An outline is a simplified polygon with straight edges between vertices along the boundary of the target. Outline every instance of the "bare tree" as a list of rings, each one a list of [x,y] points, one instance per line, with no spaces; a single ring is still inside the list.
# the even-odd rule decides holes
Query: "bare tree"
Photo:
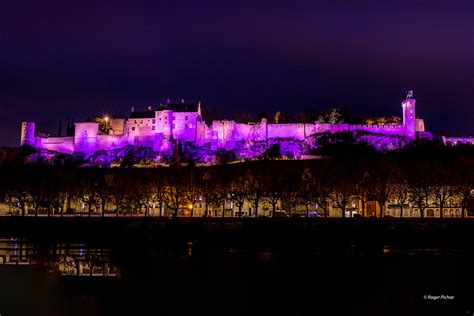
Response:
[[[191,218],[192,217],[194,216],[194,211],[196,203],[201,195],[201,191],[195,175],[195,171],[192,169],[190,169],[187,175],[187,177],[188,181],[186,182],[185,189],[185,195],[186,199],[189,204]]]
[[[330,199],[332,190],[332,186],[334,179],[332,179],[326,165],[325,168],[321,168],[314,171],[315,175],[313,183],[313,187],[315,200],[319,208],[323,209],[323,214],[326,219],[328,215],[329,203]]]
[[[248,184],[245,175],[241,175],[231,182],[230,191],[230,195],[234,204],[237,206],[238,210],[238,217],[241,218],[242,216],[242,209],[245,202],[248,194],[247,190],[247,186]]]
[[[160,176],[154,177],[153,178],[151,183],[152,183],[154,195],[154,203],[158,203],[159,213],[159,217],[162,217],[163,213],[163,209],[164,203],[166,199],[166,189],[167,185],[165,179],[162,175],[158,175]]]
[[[403,217],[404,205],[406,203],[409,201],[409,187],[405,180],[403,179],[398,179],[396,183],[391,184],[393,195],[397,204],[399,205],[400,211],[400,215],[401,219]]]
[[[247,190],[248,195],[247,197],[251,202],[252,206],[255,208],[254,217],[257,218],[258,216],[258,208],[262,200],[263,190],[260,175],[255,173],[255,171],[253,172],[248,169],[246,172],[246,177],[248,185],[248,192]]]
[[[225,217],[225,213],[227,201],[229,199],[230,191],[230,181],[227,175],[221,175],[217,181],[217,189],[216,191],[218,196],[218,200],[219,200],[222,206],[222,211],[221,215],[223,219]]]
[[[185,206],[187,202],[185,193],[185,189],[184,180],[180,171],[175,171],[168,179],[166,194],[166,199],[168,207],[173,211],[173,217],[177,218],[180,208]]]
[[[345,218],[345,212],[350,207],[350,203],[354,196],[354,191],[353,184],[347,179],[338,179],[331,193],[331,199],[333,202],[333,206],[339,209],[343,218]]]
[[[444,210],[450,200],[452,200],[456,194],[455,186],[453,185],[451,175],[448,170],[441,165],[436,164],[432,166],[432,172],[429,177],[429,181],[433,184],[432,189],[432,195],[433,201],[435,206],[439,208],[440,215],[439,213],[440,218],[443,218],[444,214]]]
[[[455,187],[457,195],[459,198],[462,210],[461,213],[462,218],[464,218],[468,207],[469,201],[472,198],[474,198],[474,172],[472,166],[474,163],[474,158],[470,157],[461,157],[457,163],[457,167],[456,172],[454,176],[456,180],[456,187]]]
[[[6,177],[8,176],[2,177],[5,182],[6,191],[5,198],[10,208],[19,209],[21,216],[25,216],[29,197],[29,191],[27,187],[29,175],[23,170],[15,170],[15,177]],[[7,178],[9,179],[7,183]]]
[[[433,188],[430,183],[427,179],[425,174],[423,175],[418,173],[411,175],[408,183],[409,187],[409,192],[410,200],[413,204],[417,206],[420,212],[420,217],[424,219],[424,213],[425,209],[429,207],[433,194]]]
[[[362,212],[362,217],[366,216],[365,215],[365,210],[367,202],[369,198],[369,194],[373,194],[373,184],[374,180],[372,175],[369,175],[369,171],[365,171],[358,175],[354,183],[355,184],[354,188],[355,188],[356,195],[360,203],[361,208]],[[382,218],[382,210],[380,214]]]
[[[392,164],[385,160],[383,160],[375,164],[372,169],[372,174],[369,178],[369,184],[368,188],[379,205],[380,209],[380,217],[382,218],[385,213],[385,206],[387,202],[393,194],[394,170]]]
[[[342,217],[344,218],[346,210],[348,209],[353,199],[357,196],[357,192],[355,188],[354,173],[354,167],[350,165],[351,161],[342,161],[335,165],[332,171],[332,177],[334,177],[334,186],[332,187],[331,198],[334,207],[338,208],[341,212]]]
[[[280,201],[283,194],[283,190],[284,180],[282,175],[283,174],[279,173],[275,175],[267,175],[262,178],[262,184],[264,188],[266,198],[270,203],[272,207],[272,216],[274,216],[278,202]]]

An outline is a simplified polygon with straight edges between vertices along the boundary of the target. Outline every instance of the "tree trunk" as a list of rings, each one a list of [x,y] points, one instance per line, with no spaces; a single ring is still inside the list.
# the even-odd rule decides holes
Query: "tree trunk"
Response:
[[[102,214],[101,214],[103,218],[105,215],[105,207],[106,201],[104,200],[103,199],[101,207],[102,209]]]
[[[442,219],[444,215],[443,212],[443,207],[444,206],[440,205],[440,218]]]
[[[66,195],[66,199],[65,202],[66,206],[66,210],[67,212],[70,208],[70,199],[69,195]]]
[[[365,217],[365,206],[366,204],[364,199],[362,197],[361,202],[361,209],[362,209],[361,213],[362,217]]]
[[[242,204],[239,204],[238,217],[241,218],[242,216]]]
[[[383,218],[384,214],[384,205],[380,203],[379,202],[380,210],[380,218]]]
[[[226,204],[226,200],[224,199],[222,211],[222,218],[226,217],[225,216],[225,210]]]
[[[400,206],[400,218],[403,218],[403,203],[401,203]]]

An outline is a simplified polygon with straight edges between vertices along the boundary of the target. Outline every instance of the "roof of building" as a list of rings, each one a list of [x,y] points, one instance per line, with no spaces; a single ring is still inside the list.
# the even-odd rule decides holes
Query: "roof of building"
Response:
[[[197,102],[193,102],[191,103],[171,103],[161,104],[158,110],[172,110],[175,112],[198,112],[199,103]]]
[[[153,111],[147,110],[149,111],[134,111],[130,113],[129,118],[135,119],[140,118],[138,119],[145,118],[155,118],[155,112]]]

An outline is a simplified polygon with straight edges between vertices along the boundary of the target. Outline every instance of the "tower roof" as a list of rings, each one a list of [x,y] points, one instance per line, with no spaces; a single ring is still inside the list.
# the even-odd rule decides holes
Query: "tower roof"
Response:
[[[159,111],[164,110],[172,110],[175,112],[198,112],[199,103],[197,102],[191,102],[183,103],[185,102],[181,103],[171,103],[161,104],[158,109]]]
[[[140,118],[138,119],[145,118],[155,118],[155,112],[153,111],[147,110],[149,111],[134,111],[130,113],[129,118],[134,119]]]

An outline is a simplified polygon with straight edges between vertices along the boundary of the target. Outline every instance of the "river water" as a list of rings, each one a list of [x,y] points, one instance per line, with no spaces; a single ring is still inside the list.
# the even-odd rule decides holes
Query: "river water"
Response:
[[[353,246],[342,249],[323,250],[319,249],[242,249],[229,247],[207,248],[195,240],[171,247],[129,246],[95,244],[73,241],[40,243],[14,238],[0,238],[0,312],[1,316],[20,315],[291,315],[474,315],[473,255],[461,249],[411,249],[396,249],[386,246],[379,249],[361,249]]]

